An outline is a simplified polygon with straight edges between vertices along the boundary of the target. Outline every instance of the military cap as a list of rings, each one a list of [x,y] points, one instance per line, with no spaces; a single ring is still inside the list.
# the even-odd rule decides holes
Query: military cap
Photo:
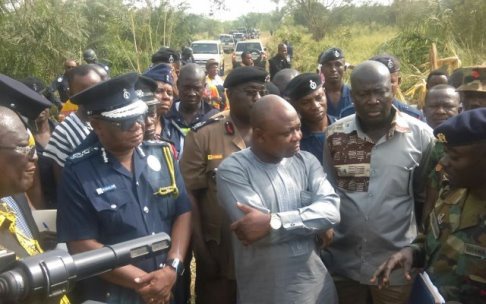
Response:
[[[377,61],[385,65],[388,69],[390,73],[395,73],[400,71],[400,64],[397,58],[393,56],[385,54],[381,54],[383,55],[377,55],[370,58],[370,60],[375,61]]]
[[[148,105],[146,106],[154,105],[160,103],[158,99],[156,98],[154,94],[158,87],[157,82],[154,80],[150,78],[146,77],[142,75],[143,76],[140,76],[135,85],[135,88],[137,96],[143,101]]]
[[[24,84],[5,75],[0,74],[0,105],[7,107],[30,119],[36,119],[43,110],[51,106],[51,102],[49,101],[38,93],[28,87]]]
[[[344,58],[344,54],[341,49],[334,47],[325,51],[320,57],[320,63],[323,64],[329,61],[337,60],[342,59]]]
[[[152,55],[152,63],[171,63],[180,61],[180,57],[179,53],[172,49],[167,47],[161,47],[157,52]]]
[[[285,96],[289,97],[291,100],[296,101],[303,97],[304,97],[322,87],[321,79],[319,75],[315,73],[303,73],[293,78],[289,83],[284,91]]]
[[[486,108],[479,108],[477,109],[465,111],[458,115],[450,118],[434,129],[434,135],[437,137],[438,141],[450,146],[460,146],[472,144],[480,142],[486,142]]]
[[[486,92],[486,66],[478,66],[476,67],[472,67],[464,69],[464,73],[463,84],[456,91],[467,91]]]
[[[163,82],[172,85],[173,83],[172,69],[169,65],[162,63],[157,65],[156,65],[151,68],[143,74],[145,76],[154,80]]]
[[[246,67],[239,67],[231,71],[227,76],[223,84],[224,88],[231,88],[239,85],[244,83],[253,82],[264,83],[267,79],[267,72],[260,68],[250,66]]]
[[[140,76],[136,73],[128,73],[97,84],[71,97],[71,101],[75,104],[84,106],[88,115],[99,115],[106,120],[119,121],[128,120],[146,113],[147,109],[147,105],[139,98],[135,91],[135,85]]]

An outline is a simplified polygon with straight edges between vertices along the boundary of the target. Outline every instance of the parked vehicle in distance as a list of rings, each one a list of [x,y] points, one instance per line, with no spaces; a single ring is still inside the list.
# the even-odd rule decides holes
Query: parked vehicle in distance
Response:
[[[192,42],[191,46],[193,53],[194,62],[204,67],[205,69],[206,62],[210,59],[214,59],[219,65],[219,75],[222,76],[224,75],[224,57],[222,45],[219,40],[201,40]]]
[[[252,57],[254,61],[257,61],[265,50],[260,40],[248,40],[244,41],[241,41],[236,44],[235,51],[235,56],[236,62],[241,62],[241,54],[245,51],[249,51],[252,53]]]
[[[226,53],[230,53],[234,51],[235,47],[235,40],[232,34],[222,34],[220,35],[220,39],[223,49],[223,51]]]
[[[238,33],[234,33],[233,36],[235,40],[237,43],[241,41],[245,40],[245,34],[240,32],[236,32]]]

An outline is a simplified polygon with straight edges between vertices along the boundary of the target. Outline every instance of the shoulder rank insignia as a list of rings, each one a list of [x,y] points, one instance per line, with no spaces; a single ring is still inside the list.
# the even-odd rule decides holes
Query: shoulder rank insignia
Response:
[[[143,143],[144,146],[158,146],[156,147],[163,146],[169,146],[170,144],[170,143],[164,140],[144,140]]]
[[[80,160],[89,155],[93,155],[93,153],[91,152],[97,151],[100,149],[97,147],[91,147],[79,152],[75,153],[71,155],[68,159],[76,162]]]
[[[215,117],[212,117],[209,119],[208,120],[199,122],[192,126],[191,129],[192,131],[196,132],[200,129],[205,126],[221,120],[222,119],[224,119],[224,117],[223,115],[219,115]]]

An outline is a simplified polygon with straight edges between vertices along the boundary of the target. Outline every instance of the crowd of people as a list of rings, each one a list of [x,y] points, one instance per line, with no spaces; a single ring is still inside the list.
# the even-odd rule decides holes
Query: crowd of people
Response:
[[[79,303],[90,300],[112,303],[175,303],[224,304],[291,303],[396,304],[409,303],[417,274],[426,272],[446,302],[467,304],[486,303],[486,66],[462,68],[449,75],[441,70],[431,72],[427,80],[427,94],[421,110],[397,98],[401,79],[399,59],[387,54],[377,55],[352,67],[349,86],[343,79],[349,66],[341,49],[334,47],[319,53],[316,73],[292,70],[287,43],[278,44],[278,53],[269,60],[270,73],[254,65],[250,53],[242,53],[242,65],[231,70],[224,79],[217,75],[218,63],[210,59],[204,67],[183,59],[178,52],[164,46],[152,56],[152,65],[141,74],[133,72],[111,77],[109,67],[99,62],[93,49],[84,51],[85,65],[69,59],[64,62],[65,72],[47,86],[34,77],[19,81],[0,74],[0,223],[0,248],[14,251],[18,258],[39,254],[65,243],[71,255],[165,231],[172,238],[169,252],[80,281],[67,296],[59,296],[60,303]],[[57,209],[57,233],[37,229],[31,209]],[[191,281],[196,284],[192,295]]]

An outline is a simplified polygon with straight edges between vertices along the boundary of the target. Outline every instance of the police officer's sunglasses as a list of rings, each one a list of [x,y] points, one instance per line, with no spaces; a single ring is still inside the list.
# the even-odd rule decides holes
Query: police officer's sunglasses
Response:
[[[140,125],[144,126],[147,113],[138,116],[127,119],[120,121],[114,121],[105,119],[102,117],[99,118],[106,122],[107,122],[111,125],[121,130],[122,131],[126,131],[130,130],[135,123],[139,123]]]

